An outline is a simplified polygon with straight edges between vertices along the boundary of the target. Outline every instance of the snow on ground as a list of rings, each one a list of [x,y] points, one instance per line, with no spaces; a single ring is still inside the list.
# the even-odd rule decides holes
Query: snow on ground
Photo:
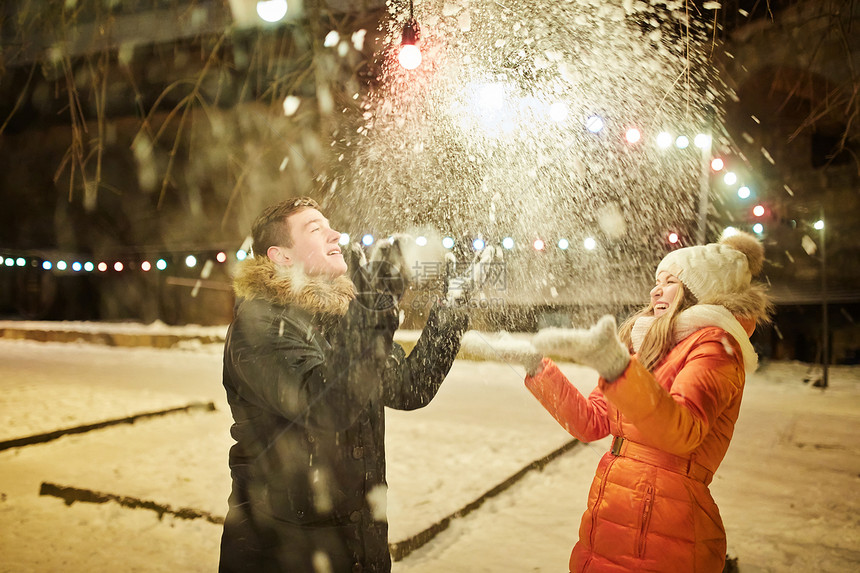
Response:
[[[110,323],[83,321],[20,321],[0,320],[0,330],[6,329],[19,330],[34,330],[58,332],[75,332],[133,334],[192,335],[198,336],[225,337],[228,325],[207,326],[195,325],[173,326],[157,320],[147,324],[121,321]]]
[[[65,505],[61,499],[37,495],[42,481],[143,499],[225,515],[229,483],[227,460],[230,418],[220,384],[220,345],[203,345],[191,350],[126,349],[100,346],[0,340],[0,420],[4,439],[204,400],[215,401],[218,411],[175,414],[112,427],[0,453],[0,571],[215,571],[221,527],[201,519],[189,521],[110,503]],[[712,487],[727,526],[730,554],[739,558],[742,573],[797,571],[853,571],[860,568],[860,450],[855,442],[860,428],[860,367],[838,367],[831,370],[831,388],[823,392],[803,384],[805,364],[769,363],[749,379],[735,439]],[[542,457],[570,439],[523,388],[521,368],[499,363],[458,360],[436,399],[428,408],[413,412],[388,412],[389,515],[392,542],[402,540],[465,505],[533,460]],[[608,445],[605,441],[578,446],[465,517],[456,520],[433,541],[394,566],[395,573],[564,571],[596,464]],[[563,370],[586,392],[594,385],[597,376],[583,368],[563,364]]]

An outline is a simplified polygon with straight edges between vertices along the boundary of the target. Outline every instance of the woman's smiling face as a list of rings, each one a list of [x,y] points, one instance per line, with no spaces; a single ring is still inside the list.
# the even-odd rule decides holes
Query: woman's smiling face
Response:
[[[678,294],[678,290],[682,287],[679,279],[665,271],[661,271],[657,277],[656,284],[650,292],[651,304],[653,308],[655,317],[659,317],[667,312]]]

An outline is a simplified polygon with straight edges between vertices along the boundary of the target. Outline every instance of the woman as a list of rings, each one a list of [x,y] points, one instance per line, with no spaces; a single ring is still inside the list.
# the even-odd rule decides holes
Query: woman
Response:
[[[746,373],[754,371],[758,361],[749,339],[757,323],[767,322],[770,306],[762,286],[750,281],[762,268],[763,247],[753,236],[740,232],[717,243],[674,250],[659,263],[649,305],[626,321],[616,336],[614,319],[607,315],[590,330],[541,330],[533,344],[542,354],[563,357],[595,368],[601,376],[597,387],[587,398],[580,394],[550,359],[546,359],[524,380],[528,388],[567,431],[585,443],[613,434],[612,447],[600,460],[570,562],[570,572],[611,571],[721,572],[726,556],[725,529],[708,487],[727,450],[739,411]]]

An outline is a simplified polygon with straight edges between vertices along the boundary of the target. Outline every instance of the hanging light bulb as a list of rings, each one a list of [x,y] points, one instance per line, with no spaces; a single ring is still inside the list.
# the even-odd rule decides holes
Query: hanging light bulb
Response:
[[[419,39],[420,33],[420,28],[413,14],[413,2],[410,0],[410,17],[404,25],[402,32],[401,45],[398,55],[398,60],[403,68],[410,70],[416,69],[421,64],[422,58],[421,51],[416,45]]]

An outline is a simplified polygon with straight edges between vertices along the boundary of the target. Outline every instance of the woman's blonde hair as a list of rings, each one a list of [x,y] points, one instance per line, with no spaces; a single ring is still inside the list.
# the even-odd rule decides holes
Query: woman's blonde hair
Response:
[[[679,313],[693,306],[698,303],[694,295],[687,290],[683,283],[680,283],[675,297],[665,314],[655,319],[644,338],[638,353],[638,360],[646,369],[650,371],[665,358],[676,344],[674,336],[675,322]],[[644,316],[654,316],[653,302],[649,305],[631,316],[621,324],[618,335],[621,341],[632,351],[632,330],[637,319]]]

